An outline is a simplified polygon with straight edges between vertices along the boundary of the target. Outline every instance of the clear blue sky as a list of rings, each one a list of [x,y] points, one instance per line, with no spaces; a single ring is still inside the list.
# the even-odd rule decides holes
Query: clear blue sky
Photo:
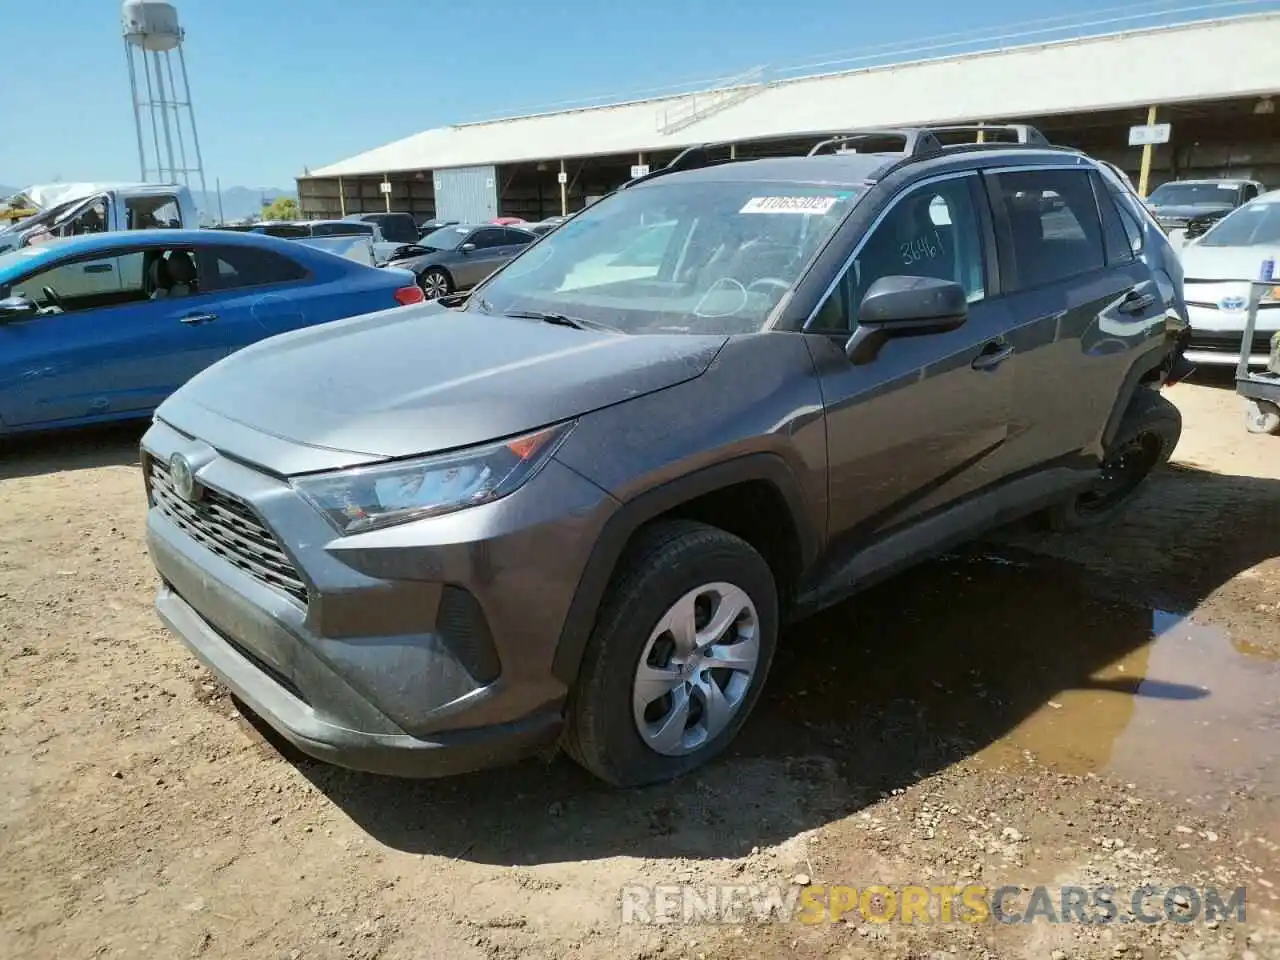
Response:
[[[594,0],[176,0],[187,33],[186,54],[209,184],[288,187],[305,165],[320,166],[429,127],[606,94],[626,94],[676,82],[728,75],[761,64],[788,65],[854,53],[869,46],[922,40],[958,31],[985,30],[1064,14],[1115,16],[1124,0],[1078,0],[1069,7],[1046,0],[918,0],[879,3],[848,0],[647,0],[607,4]],[[137,179],[137,157],[117,3],[112,0],[2,0],[6,56],[1,97],[11,124],[0,135],[0,183],[18,186],[52,179]],[[1236,6],[1223,14],[1251,12],[1257,7]],[[1156,4],[1130,2],[1130,8],[1151,10]]]

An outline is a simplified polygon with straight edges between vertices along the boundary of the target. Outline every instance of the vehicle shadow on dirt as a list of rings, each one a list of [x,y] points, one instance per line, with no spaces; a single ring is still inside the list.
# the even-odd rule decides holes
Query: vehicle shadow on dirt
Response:
[[[39,476],[54,473],[120,465],[137,466],[139,462],[139,443],[146,429],[146,423],[123,424],[0,438],[0,480]]]
[[[1207,692],[1151,676],[1098,681],[1094,675],[1148,643],[1160,604],[1148,599],[1176,581],[1182,611],[1242,570],[1280,553],[1280,482],[1172,468],[1152,483],[1130,518],[1090,537],[1106,547],[1105,558],[1128,576],[1091,572],[1087,552],[1083,565],[1004,543],[977,545],[925,564],[785,632],[763,699],[727,756],[678,782],[634,791],[613,791],[562,757],[444,781],[402,781],[357,774],[292,757],[304,774],[375,839],[397,849],[497,864],[531,864],[622,856],[732,858],[851,814],[895,788],[906,787],[989,746],[1066,689],[1102,689],[1124,696],[1113,716],[1090,718],[1089,737],[1119,738],[1139,698],[1198,699]],[[1149,579],[1135,562],[1160,549],[1190,559]],[[1215,535],[1206,536],[1198,513],[1178,514],[1191,503],[1207,506],[1218,520]],[[1039,534],[1024,528],[1011,535],[1034,544]]]

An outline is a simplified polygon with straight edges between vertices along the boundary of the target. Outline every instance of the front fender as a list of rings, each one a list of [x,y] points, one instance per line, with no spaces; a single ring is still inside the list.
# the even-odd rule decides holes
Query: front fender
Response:
[[[814,564],[820,549],[820,532],[809,519],[812,515],[799,482],[787,462],[779,455],[756,452],[721,462],[656,486],[622,504],[607,520],[596,542],[578,585],[564,623],[553,662],[553,673],[566,684],[574,683],[599,608],[622,553],[633,534],[645,524],[683,504],[702,496],[744,482],[761,481],[771,484],[782,497],[794,522],[800,549],[802,570]]]

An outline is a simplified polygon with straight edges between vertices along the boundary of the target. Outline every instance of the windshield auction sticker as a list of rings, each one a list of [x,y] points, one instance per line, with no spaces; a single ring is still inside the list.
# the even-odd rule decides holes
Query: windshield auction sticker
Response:
[[[738,213],[744,214],[784,214],[825,215],[841,199],[834,196],[777,196],[773,197],[751,197]]]

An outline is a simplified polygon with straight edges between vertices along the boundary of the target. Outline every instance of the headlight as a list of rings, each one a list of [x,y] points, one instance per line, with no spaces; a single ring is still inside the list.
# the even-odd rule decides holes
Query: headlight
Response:
[[[330,474],[299,477],[291,481],[295,489],[312,504],[343,534],[352,534],[447,513],[495,500],[516,490],[547,461],[573,424],[564,423],[511,439],[451,453],[348,470]]]

